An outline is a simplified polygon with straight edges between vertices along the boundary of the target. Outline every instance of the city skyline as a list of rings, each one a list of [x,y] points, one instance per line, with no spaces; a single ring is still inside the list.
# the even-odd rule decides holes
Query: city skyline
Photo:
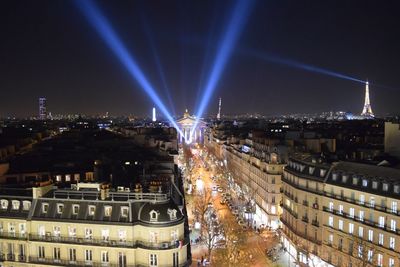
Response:
[[[399,79],[396,75],[395,59],[399,57],[398,22],[393,7],[378,5],[372,1],[360,6],[355,3],[317,2],[310,6],[285,2],[269,3],[257,1],[250,14],[221,75],[205,111],[207,115],[217,115],[219,96],[225,100],[222,114],[243,113],[258,113],[266,115],[297,113],[311,113],[332,110],[342,110],[359,114],[363,106],[365,84],[324,74],[318,68],[370,81],[370,102],[377,117],[400,112],[396,100],[400,96]],[[108,112],[113,115],[150,115],[154,103],[129,76],[72,2],[49,1],[41,5],[8,2],[2,10],[1,26],[8,39],[0,45],[3,77],[0,81],[0,116],[16,116],[25,117],[37,114],[37,99],[44,96],[48,101],[47,110],[55,114],[102,114]],[[130,52],[136,56],[139,64],[171,114],[179,116],[187,107],[192,114],[197,109],[219,39],[226,27],[232,3],[220,1],[192,2],[171,1],[167,3],[135,2],[113,4],[102,1],[95,1],[121,38]],[[283,64],[266,60],[265,54],[287,59]],[[300,68],[294,61],[317,68],[313,72],[310,67]],[[158,58],[160,69],[153,58]]]

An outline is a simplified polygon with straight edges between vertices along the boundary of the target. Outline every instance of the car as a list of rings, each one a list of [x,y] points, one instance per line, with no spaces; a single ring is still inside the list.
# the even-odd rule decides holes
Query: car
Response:
[[[244,221],[240,219],[237,221],[240,226],[245,226],[246,225]]]
[[[249,229],[248,228],[246,225],[242,225],[242,229],[245,230]]]
[[[232,212],[233,215],[238,215],[239,213],[237,209],[233,209]]]
[[[221,206],[222,205],[226,204],[225,200],[223,198],[220,202]]]
[[[209,202],[208,205],[208,207],[213,207],[213,206],[212,202]]]
[[[223,189],[222,188],[218,188],[217,191],[221,193],[223,192]]]
[[[217,191],[217,187],[215,186],[213,186],[212,189],[212,191]]]

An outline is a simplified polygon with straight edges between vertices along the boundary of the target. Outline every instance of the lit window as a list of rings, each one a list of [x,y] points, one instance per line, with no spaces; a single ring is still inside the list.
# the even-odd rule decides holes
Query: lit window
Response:
[[[333,244],[333,240],[334,240],[333,234],[331,234],[330,233],[329,238],[328,240],[329,244]]]
[[[176,219],[176,215],[177,211],[176,209],[168,209],[168,214],[170,218],[170,220],[174,220]]]
[[[64,209],[64,205],[62,204],[57,204],[57,212],[58,214],[62,214]]]
[[[79,213],[79,205],[78,204],[74,204],[72,207],[72,212],[75,216],[76,215]]]
[[[364,195],[360,195],[360,204],[363,205],[364,205],[365,201],[365,196]]]
[[[358,245],[358,257],[362,258],[363,256],[363,247],[360,245]]]
[[[378,187],[378,182],[377,181],[373,181],[372,183],[372,187],[373,189],[377,189]]]
[[[69,174],[65,175],[65,180],[66,182],[70,182],[71,180],[71,176],[72,175]]]
[[[394,237],[390,237],[389,240],[389,245],[390,249],[393,249],[394,251],[395,247],[395,238]]]
[[[339,230],[343,230],[343,220],[339,220],[338,225]]]
[[[368,257],[367,255],[368,262],[372,262],[373,256],[373,251],[372,250],[368,250]]]
[[[395,267],[395,262],[393,258],[389,258],[389,263],[388,267]]]
[[[392,211],[393,213],[397,213],[397,201],[393,201],[392,204]]]
[[[364,211],[360,210],[359,213],[359,219],[360,221],[364,221]]]
[[[8,207],[8,200],[4,199],[3,199],[0,201],[1,209],[7,209]]]
[[[354,218],[355,211],[354,208],[350,208],[349,211],[349,216],[350,218]]]
[[[371,241],[372,243],[373,239],[373,230],[368,230],[368,241]]]
[[[389,184],[387,183],[383,183],[382,186],[383,191],[388,191],[389,187]]]
[[[383,263],[383,255],[381,254],[377,254],[377,266],[381,267]]]
[[[353,177],[353,182],[352,180],[353,184],[353,185],[357,185],[358,183],[358,178],[357,177]]]
[[[88,215],[90,216],[94,216],[95,215],[95,211],[96,207],[93,205],[89,205],[88,208]]]
[[[363,179],[362,181],[362,185],[363,187],[367,187],[368,185],[368,180],[367,179]]]
[[[359,237],[361,237],[362,239],[363,235],[363,227],[360,226],[359,229]]]
[[[342,216],[343,212],[343,205],[339,205],[339,214],[341,214]]]
[[[129,211],[129,207],[121,207],[121,216],[125,218],[128,217]]]
[[[16,200],[12,200],[12,209],[15,210],[19,210],[20,206],[20,201]]]
[[[400,191],[400,185],[394,185],[393,189],[394,193],[398,194]]]
[[[150,221],[157,221],[158,219],[158,212],[154,210],[153,210],[151,211],[150,212]]]
[[[349,234],[353,234],[354,232],[354,224],[353,223],[349,223]]]
[[[57,182],[61,182],[62,178],[62,176],[60,175],[56,175],[56,180]]]
[[[31,202],[29,201],[23,201],[23,210],[26,211],[30,210],[31,204]]]
[[[392,218],[391,223],[391,231],[396,231],[396,220],[393,220]]]
[[[332,213],[334,206],[333,202],[329,202],[329,211],[331,211]]]
[[[375,198],[374,197],[370,197],[370,207],[373,208],[375,207]]]
[[[43,213],[47,213],[48,211],[49,204],[47,203],[42,203],[42,211]]]
[[[381,233],[379,233],[378,243],[379,245],[383,245],[384,243],[384,235]]]
[[[333,227],[333,218],[331,215],[328,220],[328,225],[331,227]]]
[[[385,218],[382,216],[380,216],[379,219],[379,227],[384,228],[385,224]]]
[[[105,206],[104,209],[104,216],[109,217],[111,216],[112,212],[112,206]]]

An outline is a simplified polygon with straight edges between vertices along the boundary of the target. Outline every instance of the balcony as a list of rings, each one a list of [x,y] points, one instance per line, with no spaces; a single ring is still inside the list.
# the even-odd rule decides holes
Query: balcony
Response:
[[[309,221],[308,217],[304,216],[302,217],[302,221],[308,223]]]
[[[319,221],[317,220],[312,220],[312,225],[317,226],[315,227],[319,227]]]
[[[18,261],[23,262],[27,261],[26,260],[26,255],[18,255]]]
[[[103,246],[108,247],[123,247],[136,248],[138,247],[146,249],[151,249],[162,250],[171,249],[179,247],[179,241],[161,242],[153,242],[138,240],[134,241],[130,241],[110,240],[106,241],[102,239],[90,239],[82,237],[48,236],[29,234],[29,240],[34,241],[60,243],[78,244],[85,245]],[[189,243],[189,239],[187,236],[183,241],[183,245],[187,245]]]
[[[0,232],[0,238],[7,239],[24,240],[28,239],[26,234],[18,234],[14,232]]]
[[[319,204],[317,203],[313,203],[312,206],[312,208],[317,209],[319,209]]]
[[[307,200],[303,200],[303,202],[302,202],[304,206],[307,206],[308,208],[309,202]]]
[[[15,261],[15,254],[13,254],[9,253],[8,255],[7,253],[7,261]]]

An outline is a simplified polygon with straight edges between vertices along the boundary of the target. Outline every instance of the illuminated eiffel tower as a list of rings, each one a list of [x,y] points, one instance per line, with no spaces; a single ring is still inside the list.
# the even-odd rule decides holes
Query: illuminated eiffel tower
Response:
[[[374,114],[373,114],[370,102],[369,93],[369,83],[367,80],[366,84],[365,93],[365,101],[364,106],[362,111],[361,116],[370,117],[374,117]]]

